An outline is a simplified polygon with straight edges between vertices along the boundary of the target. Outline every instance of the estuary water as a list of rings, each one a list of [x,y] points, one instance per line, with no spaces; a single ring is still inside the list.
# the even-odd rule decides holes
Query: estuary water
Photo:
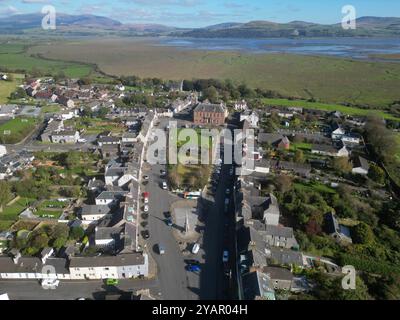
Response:
[[[180,48],[193,50],[230,51],[242,51],[250,53],[285,53],[309,55],[317,55],[332,56],[356,59],[370,59],[372,55],[400,54],[400,38],[301,38],[297,39],[283,38],[257,39],[207,38],[161,38],[156,45],[163,46],[171,46]]]

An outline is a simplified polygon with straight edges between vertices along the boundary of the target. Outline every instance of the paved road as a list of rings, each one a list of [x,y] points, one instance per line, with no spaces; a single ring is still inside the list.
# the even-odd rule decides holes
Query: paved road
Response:
[[[160,176],[160,170],[165,170],[165,166],[157,165],[152,165],[150,172],[145,172],[150,178],[150,182],[146,185],[145,190],[150,193],[149,200],[149,224],[148,229],[150,233],[150,238],[147,242],[151,253],[158,265],[158,277],[163,299],[169,300],[173,299],[180,300],[193,300],[198,298],[198,277],[194,273],[189,274],[185,269],[184,257],[180,250],[177,242],[172,233],[172,229],[166,225],[165,221],[164,212],[169,211],[171,204],[180,199],[160,187],[162,180]],[[164,246],[166,253],[162,256],[158,254],[157,246],[160,242]]]
[[[55,290],[45,290],[40,286],[38,281],[32,280],[2,280],[0,283],[0,293],[8,293],[9,298],[12,300],[75,300],[79,298],[92,299],[101,299],[105,293],[134,292],[141,289],[150,289],[150,292],[155,296],[159,296],[158,281],[156,280],[121,280],[117,286],[106,286],[103,281],[61,281],[59,287]]]

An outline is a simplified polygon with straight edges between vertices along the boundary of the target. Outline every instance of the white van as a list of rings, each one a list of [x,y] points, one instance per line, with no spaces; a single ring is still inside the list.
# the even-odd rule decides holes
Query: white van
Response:
[[[192,248],[192,254],[196,254],[198,253],[200,249],[200,245],[197,243],[195,243]]]

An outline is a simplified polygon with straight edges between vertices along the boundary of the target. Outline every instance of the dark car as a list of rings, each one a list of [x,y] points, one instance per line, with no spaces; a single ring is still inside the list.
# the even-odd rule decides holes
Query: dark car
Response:
[[[171,227],[173,224],[172,219],[171,218],[167,218],[165,221],[167,225]]]
[[[150,234],[148,230],[144,230],[143,232],[142,230],[142,237],[145,239],[149,239],[150,238]]]
[[[193,259],[189,259],[185,260],[185,263],[189,265],[198,265],[201,263],[197,260]]]
[[[199,265],[189,264],[190,265],[186,265],[188,266],[186,267],[189,272],[199,272],[201,271],[201,267]]]
[[[165,214],[164,215],[166,219],[170,219],[171,217],[171,213],[168,211],[163,213]]]

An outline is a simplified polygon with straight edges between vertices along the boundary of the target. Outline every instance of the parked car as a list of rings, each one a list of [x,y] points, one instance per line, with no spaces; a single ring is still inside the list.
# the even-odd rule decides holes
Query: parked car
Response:
[[[199,265],[200,263],[201,262],[195,259],[188,259],[184,261],[186,262],[185,263],[189,265]]]
[[[199,265],[195,264],[190,264],[187,266],[187,270],[190,272],[199,272],[201,271],[201,267]]]
[[[144,175],[143,178],[144,181],[148,181],[149,180],[149,176],[148,175]]]
[[[55,290],[58,286],[60,282],[59,280],[55,279],[43,279],[41,282],[41,284],[42,288],[46,290],[50,289]]]
[[[106,280],[106,284],[109,285],[118,285],[119,283],[118,279],[114,279],[111,278],[107,279]]]
[[[167,218],[165,221],[168,226],[170,227],[174,224],[173,223],[171,218]]]
[[[161,170],[160,173],[162,177],[166,176],[166,174],[167,174],[165,170]]]
[[[231,190],[229,188],[227,189],[226,190],[226,195],[230,195]]]
[[[165,249],[163,245],[162,244],[158,244],[158,252],[160,255],[164,255],[165,253]]]
[[[147,204],[149,203],[149,199],[148,198],[144,198],[144,203]]]
[[[143,232],[142,230],[142,237],[145,239],[149,239],[150,238],[150,234],[148,230],[144,230]]]
[[[144,205],[144,212],[148,212],[149,211],[149,207],[146,203],[146,205]]]
[[[197,243],[195,243],[192,248],[192,254],[196,254],[198,253],[200,249],[200,245]]]
[[[229,261],[229,252],[226,250],[224,250],[223,253],[223,262],[226,263]]]
[[[162,187],[165,191],[166,190],[168,189],[168,186],[166,182],[164,181],[163,180]]]
[[[164,215],[166,219],[171,218],[171,213],[169,211],[165,211],[167,212],[164,212]]]

